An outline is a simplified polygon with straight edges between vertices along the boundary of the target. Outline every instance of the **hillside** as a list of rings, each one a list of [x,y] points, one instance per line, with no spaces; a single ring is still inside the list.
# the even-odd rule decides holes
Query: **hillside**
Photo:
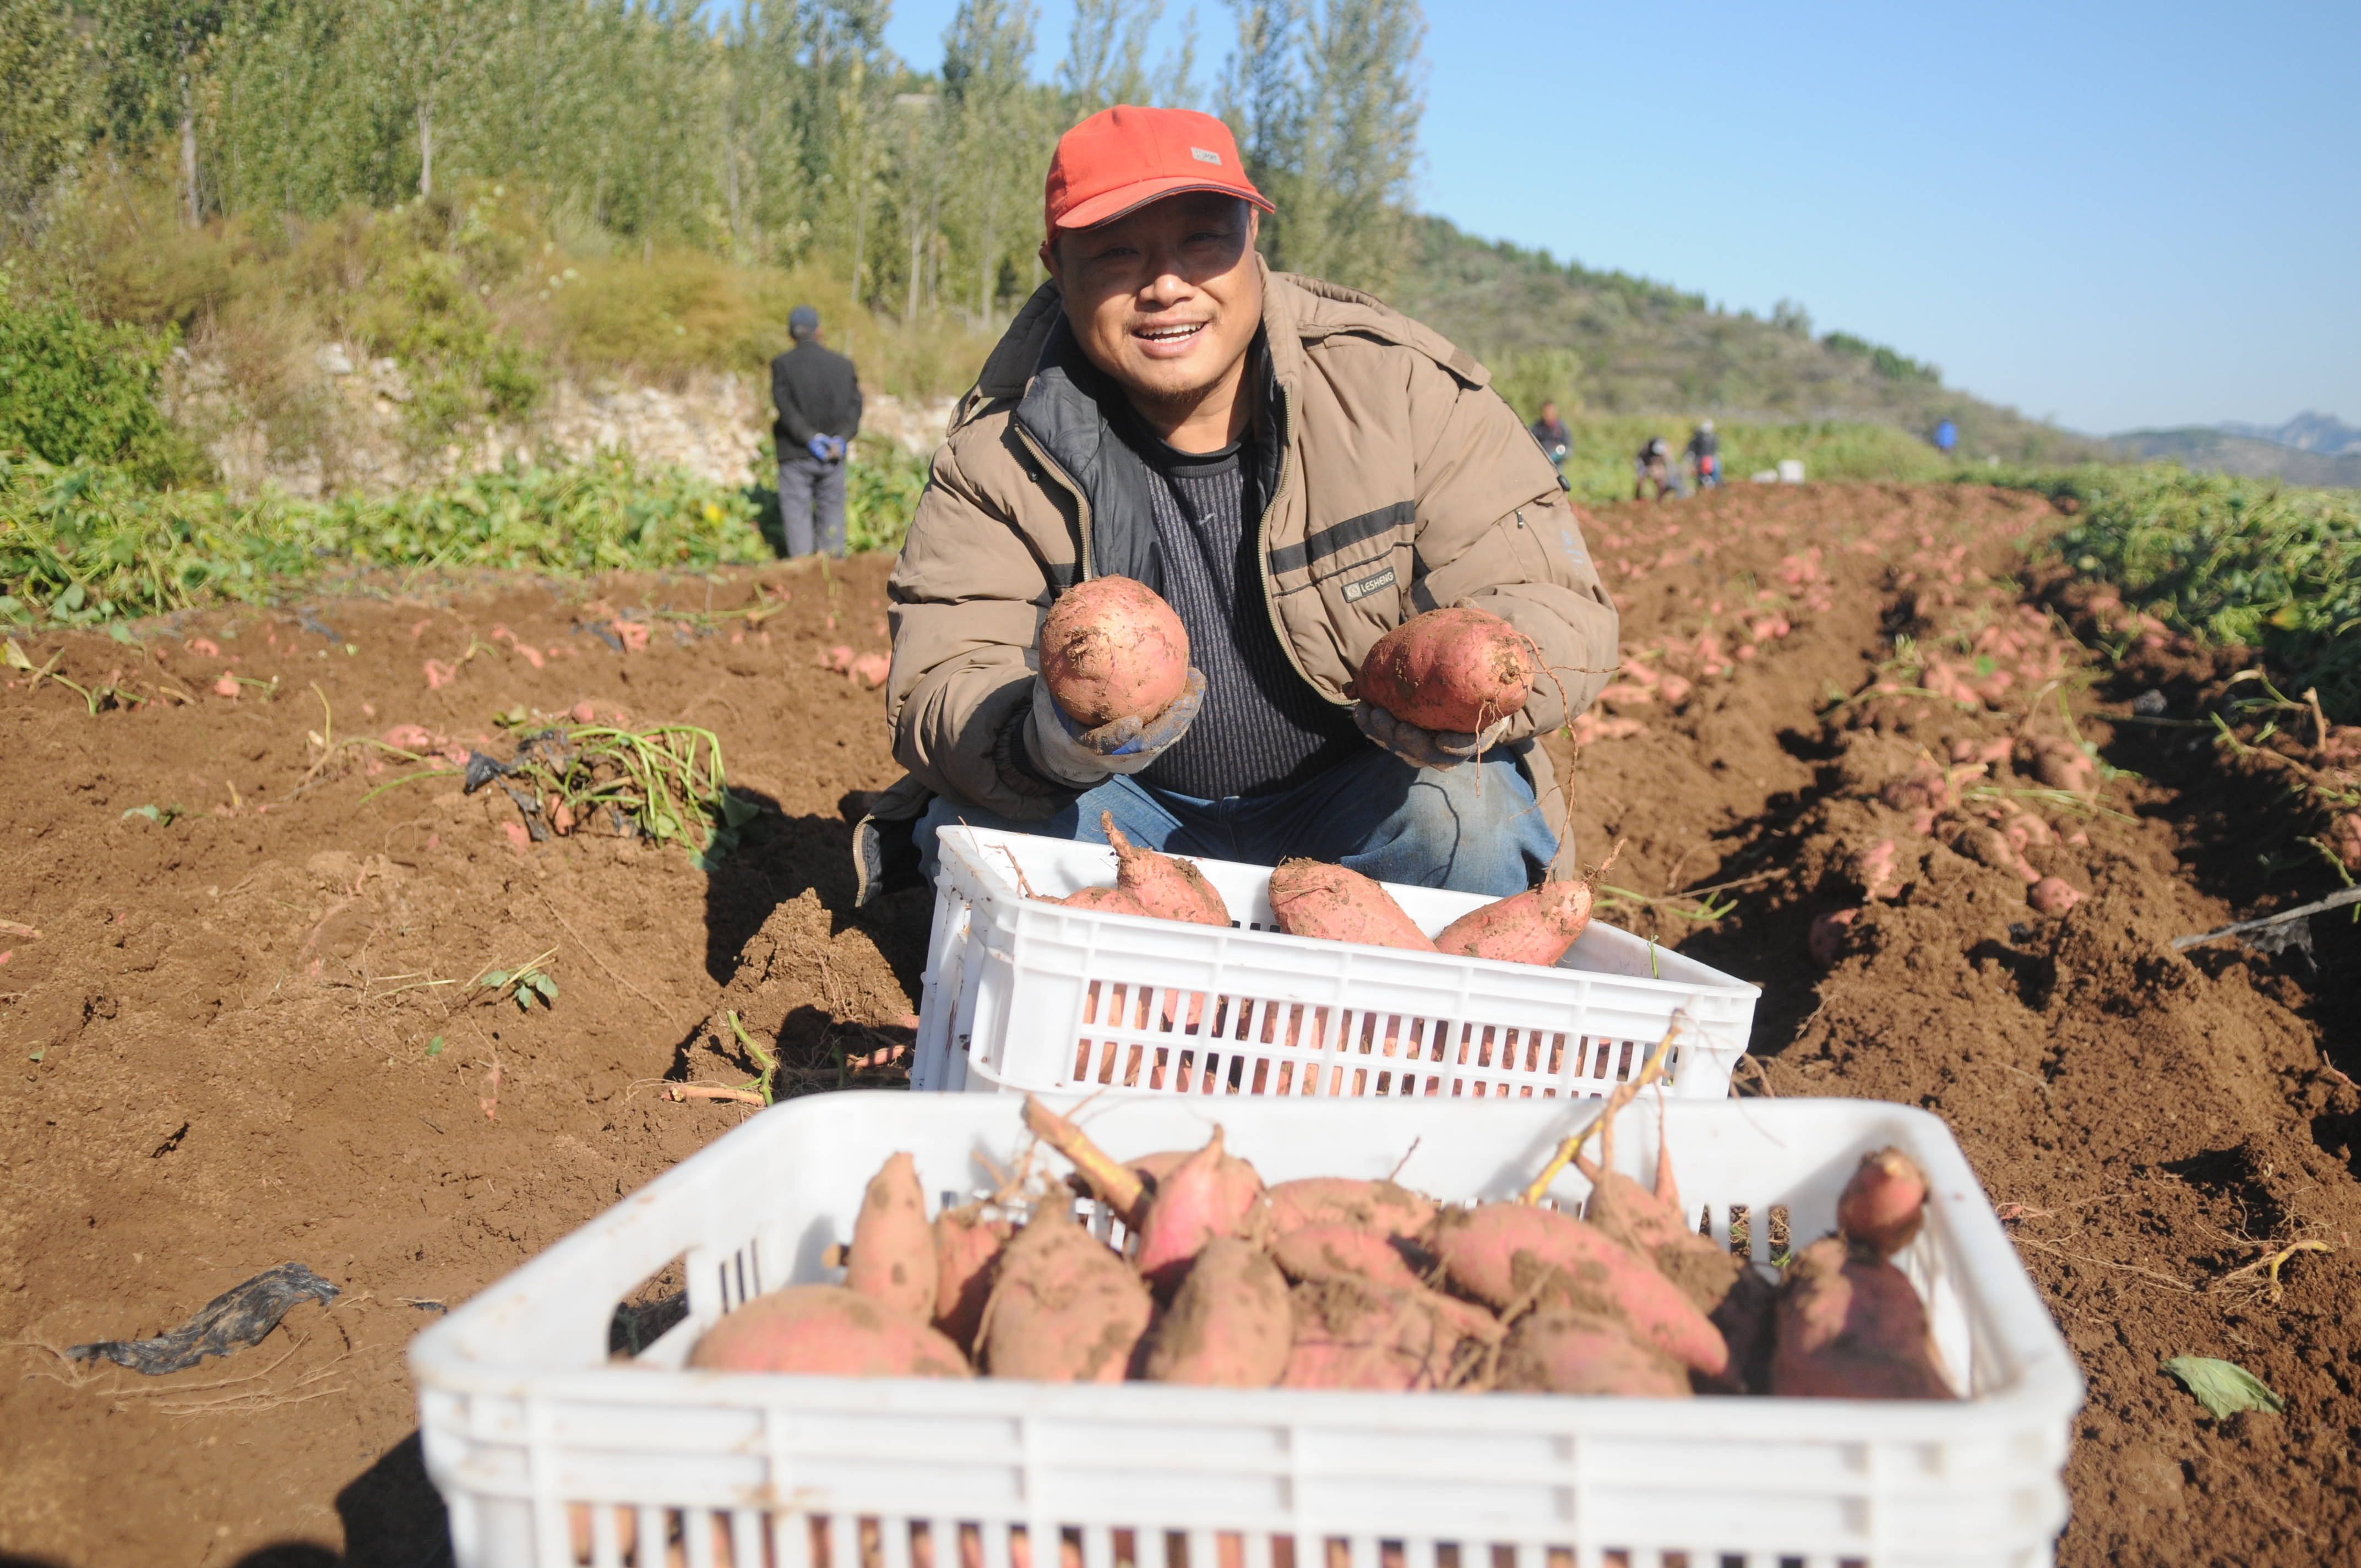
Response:
[[[1815,336],[1806,313],[1784,307],[1772,320],[1713,309],[1703,297],[1623,273],[1595,270],[1509,244],[1485,242],[1437,216],[1414,219],[1411,255],[1391,300],[1486,359],[1512,401],[1530,415],[1543,397],[1554,397],[1570,414],[1683,413],[1787,422],[1835,420],[1892,425],[1923,436],[1946,416],[1957,422],[1962,455],[2030,461],[2105,455],[2104,444],[2044,424],[1944,385],[1938,368],[1840,331]]]
[[[2143,457],[2172,459],[2190,468],[2240,476],[2279,478],[2293,484],[2340,488],[2361,488],[2361,447],[2332,454],[2218,428],[2196,426],[2127,432],[2113,437],[2114,444]]]
[[[2256,439],[2331,455],[2361,452],[2361,429],[2345,424],[2334,415],[2307,411],[2278,425],[2263,425],[2224,421],[2217,428],[2228,434]]]

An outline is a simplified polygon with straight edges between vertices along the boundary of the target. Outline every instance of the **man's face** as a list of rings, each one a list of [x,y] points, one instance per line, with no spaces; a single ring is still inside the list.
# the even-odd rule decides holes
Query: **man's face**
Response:
[[[1060,233],[1049,253],[1049,267],[1060,285],[1070,325],[1090,360],[1136,397],[1158,403],[1191,402],[1237,370],[1261,322],[1263,284],[1254,258],[1255,209],[1238,198],[1202,191],[1167,197],[1095,228]]]
[[[1545,422],[1554,423],[1558,417],[1557,405],[1553,401],[1544,401],[1541,409],[1541,420]]]

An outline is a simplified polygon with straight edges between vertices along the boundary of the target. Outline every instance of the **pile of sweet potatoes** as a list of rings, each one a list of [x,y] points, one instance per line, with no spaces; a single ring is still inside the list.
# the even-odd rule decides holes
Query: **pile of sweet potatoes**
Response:
[[[1291,858],[1273,869],[1268,894],[1279,927],[1288,935],[1542,965],[1554,965],[1588,927],[1594,894],[1587,882],[1557,880],[1478,907],[1429,938],[1379,883],[1345,866]],[[1134,845],[1104,812],[1102,829],[1117,854],[1117,882],[1112,886],[1091,886],[1056,901],[1079,908],[1217,926],[1232,923],[1225,901],[1191,861]]]
[[[1028,1100],[1026,1124],[1074,1166],[1073,1188],[1039,1184],[928,1219],[911,1158],[895,1154],[872,1179],[855,1223],[842,1285],[799,1285],[755,1298],[707,1331],[689,1358],[699,1368],[861,1376],[997,1376],[1062,1382],[1152,1381],[1222,1387],[1399,1391],[1516,1391],[1684,1398],[1698,1393],[1928,1398],[1952,1398],[1916,1289],[1887,1258],[1916,1234],[1926,1200],[1926,1179],[1898,1150],[1868,1157],[1844,1192],[1839,1233],[1798,1250],[1777,1284],[1693,1229],[1660,1166],[1655,1189],[1583,1161],[1594,1189],[1583,1215],[1521,1201],[1448,1205],[1385,1180],[1313,1178],[1267,1186],[1250,1163],[1227,1152],[1218,1128],[1204,1146],[1117,1161],[1066,1119]],[[1076,1190],[1095,1199],[1121,1226],[1114,1245],[1076,1220]]]

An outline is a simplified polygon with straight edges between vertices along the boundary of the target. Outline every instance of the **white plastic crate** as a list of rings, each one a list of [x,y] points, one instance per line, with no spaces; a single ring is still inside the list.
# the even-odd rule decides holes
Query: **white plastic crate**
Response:
[[[1723,1241],[1741,1208],[1758,1264],[1784,1223],[1799,1242],[1828,1228],[1840,1186],[1867,1149],[1899,1144],[1930,1177],[1929,1223],[1899,1261],[1922,1293],[1963,1402],[1394,1394],[831,1378],[683,1371],[687,1348],[719,1316],[764,1288],[836,1278],[823,1254],[849,1235],[866,1182],[888,1152],[910,1150],[932,1204],[987,1192],[1028,1144],[1014,1097],[840,1093],[797,1099],[752,1118],[419,1335],[411,1348],[427,1469],[446,1500],[460,1568],[1026,1568],[1025,1542],[1065,1541],[1064,1552],[1030,1554],[1037,1568],[1784,1568],[2038,1567],[2069,1511],[2060,1475],[2083,1386],[2076,1366],[1949,1131],[1927,1113],[1872,1101],[1753,1100],[1665,1104],[1663,1123],[1683,1194]],[[1130,1095],[1057,1100],[1118,1158],[1202,1143],[1215,1124],[1266,1178],[1387,1175],[1449,1201],[1505,1197],[1522,1187],[1561,1137],[1599,1113],[1598,1102],[1381,1102]],[[688,1316],[631,1363],[607,1360],[609,1322],[618,1300],[675,1259],[686,1268]],[[1617,1164],[1635,1175],[1654,1169],[1658,1108],[1642,1102],[1621,1118]],[[1588,1185],[1569,1170],[1551,1196],[1572,1206]]]
[[[1235,923],[1228,929],[1071,908],[1046,900],[1115,880],[1112,849],[1027,835],[958,827],[944,829],[912,1083],[917,1090],[1050,1091],[1100,1088],[1197,1094],[1248,1093],[1292,1096],[1599,1097],[1637,1072],[1679,1014],[1683,1025],[1668,1062],[1672,1095],[1720,1100],[1748,1041],[1758,988],[1595,919],[1555,968],[1310,939],[1279,933],[1267,894],[1270,868],[1201,858],[1195,863],[1222,894]],[[1429,936],[1489,900],[1480,895],[1387,883],[1389,893]]]

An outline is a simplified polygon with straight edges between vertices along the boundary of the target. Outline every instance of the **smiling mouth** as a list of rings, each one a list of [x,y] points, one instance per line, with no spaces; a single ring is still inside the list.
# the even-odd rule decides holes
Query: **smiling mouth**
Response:
[[[1200,333],[1207,323],[1202,323],[1153,326],[1135,329],[1132,335],[1147,343],[1160,345],[1173,345],[1184,342]]]

